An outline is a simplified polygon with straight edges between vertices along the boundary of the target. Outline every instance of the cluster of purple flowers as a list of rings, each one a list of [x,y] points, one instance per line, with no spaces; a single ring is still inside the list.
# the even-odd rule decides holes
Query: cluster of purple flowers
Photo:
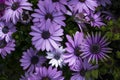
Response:
[[[23,22],[19,19],[21,19],[24,11],[27,10],[32,10],[31,5],[32,7],[32,4],[28,2],[26,1],[28,0],[0,0],[0,56],[1,54],[2,58],[5,58],[6,55],[12,53],[10,52],[15,50],[15,41],[12,36],[12,34],[16,32],[16,29],[15,24],[18,22],[16,21],[20,21]]]
[[[61,71],[60,68],[67,65],[70,67],[70,70],[74,71],[70,80],[86,80],[85,76],[87,72],[95,69],[99,67],[98,66],[99,60],[103,61],[110,57],[105,53],[110,53],[112,49],[108,47],[109,43],[110,43],[106,37],[107,36],[102,36],[101,32],[92,33],[88,33],[87,35],[84,34],[83,29],[88,24],[93,27],[97,27],[100,28],[106,24],[103,21],[103,15],[107,20],[111,19],[111,15],[107,15],[110,13],[104,11],[98,10],[97,12],[96,8],[101,7],[99,6],[106,7],[106,5],[111,4],[111,0],[39,0],[37,6],[39,7],[33,11],[36,13],[32,13],[31,16],[29,15],[29,11],[32,11],[32,4],[30,3],[26,0],[0,0],[0,53],[3,58],[8,54],[15,50],[15,41],[12,37],[12,33],[16,32],[16,28],[15,25],[19,22],[25,24],[29,23],[32,18],[31,17],[32,15],[33,19],[32,21],[33,23],[32,27],[31,25],[31,30],[30,34],[32,37],[32,44],[34,45],[35,49],[31,47],[31,48],[24,52],[22,58],[20,59],[21,65],[26,72],[25,75],[20,78],[20,80],[65,80]],[[64,28],[65,28],[67,24],[65,23],[66,17],[65,15],[72,17],[77,24],[80,29],[80,31],[76,31],[76,32],[73,36],[64,34]],[[67,42],[65,43],[66,47],[61,44],[63,40],[63,35],[65,35],[67,39]],[[39,51],[47,53],[45,57],[45,55],[39,55]],[[48,59],[50,67],[45,65],[45,64]],[[94,63],[95,65],[92,64]]]

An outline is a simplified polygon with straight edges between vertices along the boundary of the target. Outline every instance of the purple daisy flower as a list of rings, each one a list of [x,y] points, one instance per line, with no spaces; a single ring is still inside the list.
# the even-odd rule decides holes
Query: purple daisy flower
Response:
[[[3,39],[5,38],[6,42],[8,42],[12,39],[12,35],[15,31],[16,33],[16,29],[15,27],[12,23],[8,22],[10,23],[3,22],[0,22],[0,38]]]
[[[76,67],[75,67],[73,71],[74,71],[76,72],[71,75],[73,75],[70,80],[86,80],[85,77],[87,72],[90,71],[91,71],[98,68],[98,65],[94,65],[94,67],[92,64],[88,63],[87,59],[84,59],[84,62],[83,60],[82,65],[78,63]]]
[[[38,52],[34,50],[31,48],[26,51],[28,52],[23,52],[23,55],[21,59],[20,58],[21,65],[25,71],[27,68],[27,72],[34,72],[36,66],[37,67],[38,67],[42,65],[46,60],[46,58],[42,56],[38,56],[37,54]]]
[[[28,11],[24,11],[21,16],[20,18],[20,22],[24,24],[28,24],[31,20],[32,19],[29,12]]]
[[[98,4],[104,6],[105,7],[108,3],[110,5],[111,4],[111,0],[97,0]]]
[[[91,26],[100,28],[100,27],[105,25],[102,21],[101,17],[101,13],[99,12],[94,14],[92,11],[89,16],[88,14],[86,17],[85,17],[87,21],[91,24]]]
[[[85,18],[86,14],[85,12],[79,13],[72,10],[69,11],[68,9],[66,14],[72,17],[73,17],[74,21],[78,24],[78,26],[82,33],[83,31],[83,29],[86,28],[85,23],[89,23],[88,22]]]
[[[85,12],[84,11],[89,13],[90,10],[95,11],[95,8],[98,6],[96,0],[71,0],[68,2],[69,6],[72,6],[74,8],[72,9],[81,13],[81,12]]]
[[[57,71],[57,68],[53,68],[50,66],[49,65],[48,69],[45,67],[38,67],[37,66],[36,71],[30,78],[29,76],[28,80],[64,80],[64,77],[62,75],[62,71]]]
[[[59,37],[63,35],[63,28],[62,30],[60,25],[52,25],[52,26],[44,28],[45,29],[41,29],[41,28],[36,26],[32,26],[32,32],[29,34],[33,36],[32,41],[33,44],[37,50],[42,50],[42,51],[46,50],[49,51],[53,50],[55,47],[55,49],[59,47],[58,46],[61,44],[59,42],[63,40],[61,39],[63,38]]]
[[[84,52],[81,54],[82,58],[88,58],[88,62],[90,62],[90,61],[98,63],[98,61],[99,59],[103,61],[103,59],[106,59],[110,57],[105,53],[110,53],[111,52],[111,48],[106,47],[108,46],[110,42],[107,42],[107,38],[105,36],[101,36],[101,33],[100,32],[95,34],[92,33],[92,35],[89,34],[87,35],[85,40],[83,44],[81,50]]]
[[[48,28],[48,25],[55,24],[62,25],[60,26],[65,26],[65,23],[62,21],[66,19],[65,18],[62,12],[56,10],[54,5],[53,4],[51,0],[45,0],[43,1],[39,1],[38,5],[39,9],[35,9],[35,12],[37,13],[33,13],[32,16],[34,17],[33,22],[37,25],[39,25],[39,27],[46,27],[47,26]]]
[[[6,0],[5,3],[7,5],[4,16],[3,17],[4,20],[6,20],[6,22],[12,21],[15,25],[20,18],[20,16],[23,12],[23,8],[25,10],[32,10],[31,5],[32,7],[32,4],[28,2],[26,1],[28,0]]]
[[[65,13],[67,12],[67,10],[65,6],[63,5],[67,5],[67,0],[52,0],[53,4],[55,7],[57,11],[61,11]]]
[[[0,18],[4,15],[4,11],[6,7],[5,2],[5,0],[0,0]]]
[[[68,35],[66,36],[68,41],[66,44],[67,47],[66,48],[67,54],[66,52],[63,56],[65,64],[66,63],[69,63],[67,64],[71,67],[73,67],[77,65],[75,64],[81,60],[80,54],[82,53],[81,50],[81,45],[83,41],[83,33],[77,32],[76,32],[73,38]]]
[[[1,54],[2,58],[6,58],[4,57],[8,55],[6,54],[10,54],[12,50],[13,52],[15,49],[15,40],[12,40],[7,43],[5,40],[6,39],[1,39],[0,42],[0,56]]]

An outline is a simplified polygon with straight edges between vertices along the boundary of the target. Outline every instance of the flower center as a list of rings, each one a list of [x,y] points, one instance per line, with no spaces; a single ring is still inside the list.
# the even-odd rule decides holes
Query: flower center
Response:
[[[2,32],[5,34],[7,34],[9,32],[9,28],[6,26],[2,28]]]
[[[0,11],[3,11],[5,8],[5,4],[4,3],[0,3]]]
[[[94,22],[94,18],[92,17],[90,17],[90,21]]]
[[[52,22],[53,18],[52,14],[48,13],[45,15],[45,19],[47,19],[45,20],[50,19]]]
[[[91,44],[90,51],[90,52],[94,54],[98,54],[101,50],[100,45],[98,44],[93,44],[92,46]]]
[[[85,69],[81,69],[80,71],[80,75],[84,77],[86,73],[86,70]]]
[[[0,48],[3,48],[7,45],[7,41],[6,43],[5,39],[1,40],[0,41]]]
[[[42,38],[44,39],[48,39],[50,36],[50,32],[48,31],[43,31],[42,34]]]
[[[81,52],[79,47],[75,47],[74,52],[76,56],[78,56],[83,52]]]
[[[31,63],[33,64],[37,64],[39,61],[39,57],[37,56],[33,56],[31,59]]]
[[[18,9],[20,5],[19,6],[19,2],[14,2],[12,5],[11,9],[15,11],[16,10]]]
[[[55,54],[54,57],[57,61],[58,60],[60,59],[60,54]]]
[[[24,20],[28,20],[29,18],[29,14],[27,14],[23,13],[22,18]]]
[[[87,0],[78,0],[81,2],[85,2]]]
[[[43,77],[42,80],[52,80],[48,77]]]
[[[52,2],[59,2],[59,0],[52,0]]]

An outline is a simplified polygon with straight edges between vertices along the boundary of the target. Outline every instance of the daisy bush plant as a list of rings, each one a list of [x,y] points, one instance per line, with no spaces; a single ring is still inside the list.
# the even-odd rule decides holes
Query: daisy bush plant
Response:
[[[120,19],[119,10],[120,4],[119,6],[120,0],[0,0],[0,80],[119,80],[120,78],[119,73],[120,75]]]

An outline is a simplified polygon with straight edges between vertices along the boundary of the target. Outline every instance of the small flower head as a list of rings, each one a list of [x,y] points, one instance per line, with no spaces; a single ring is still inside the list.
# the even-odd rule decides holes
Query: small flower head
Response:
[[[91,12],[90,14],[85,17],[87,21],[88,21],[91,26],[100,28],[100,27],[105,25],[102,20],[101,15],[101,13],[97,12],[99,13],[95,13]]]
[[[81,54],[82,58],[88,58],[88,62],[90,62],[90,61],[98,63],[98,60],[102,60],[110,57],[106,55],[108,54],[105,53],[110,53],[111,52],[111,48],[108,48],[108,46],[110,42],[107,42],[107,38],[104,36],[102,36],[100,32],[95,34],[92,33],[92,35],[88,34],[86,37],[86,38],[82,47],[84,48],[80,49],[84,52]]]
[[[95,11],[95,8],[98,6],[96,0],[71,0],[68,2],[70,7],[71,5],[74,11],[78,11],[80,13],[85,11],[85,12],[89,13],[89,11]]]
[[[54,5],[56,10],[58,11],[62,11],[62,12],[66,13],[67,9],[66,9],[65,5],[67,5],[67,0],[52,0],[53,4]]]
[[[31,20],[31,17],[28,11],[24,11],[21,16],[20,22],[24,24],[28,24]]]
[[[36,51],[31,48],[26,51],[28,52],[23,52],[23,55],[21,59],[20,58],[21,65],[25,71],[27,68],[27,72],[34,72],[35,68],[35,67],[39,67],[40,66],[46,61],[45,57],[41,56],[39,56],[37,55],[37,51]]]
[[[12,50],[13,52],[15,49],[15,40],[12,39],[12,40],[7,43],[5,39],[0,39],[0,56],[1,54],[2,58],[6,58],[4,57],[8,55],[6,54],[10,54]]]
[[[77,32],[76,32],[73,38],[68,35],[67,36],[68,43],[67,41],[66,46],[67,46],[66,49],[67,53],[65,53],[63,57],[64,57],[64,61],[66,64],[67,62],[69,66],[72,67],[76,66],[76,63],[81,60],[80,54],[82,53],[81,50],[81,45],[83,41],[83,33]]]
[[[61,35],[62,37],[63,33],[63,29],[61,29],[61,27],[57,25],[52,25],[51,27],[47,27],[43,29],[41,28],[36,26],[32,26],[32,32],[29,34],[33,36],[32,41],[33,44],[37,50],[43,50],[41,51],[47,50],[45,51],[50,51],[54,49],[59,48],[57,47],[61,44],[58,42],[62,41]]]
[[[8,23],[4,22],[0,22],[0,37],[1,39],[5,39],[7,43],[8,42],[12,39],[12,35],[15,31],[16,32],[15,26],[11,23],[10,22]]]
[[[3,15],[3,19],[7,22],[8,22],[12,21],[15,25],[16,24],[18,20],[19,20],[21,15],[22,15],[23,11],[23,9],[26,10],[32,10],[31,5],[32,7],[32,4],[28,2],[26,1],[28,0],[6,0],[5,3],[7,5],[4,16]]]
[[[48,52],[47,53],[46,59],[47,57],[47,59],[51,59],[49,62],[50,65],[51,63],[53,67],[54,66],[57,68],[59,65],[61,68],[64,63],[63,59],[63,55],[65,52],[65,48],[64,50],[62,46],[57,49],[52,50],[54,51]]]
[[[78,62],[77,66],[72,70],[76,73],[71,74],[73,75],[70,80],[86,80],[86,73],[89,71],[91,71],[99,67],[97,66],[99,65],[93,65],[89,63],[88,63],[87,59],[84,59],[82,62],[82,64],[79,64]]]
[[[62,71],[58,71],[56,68],[52,68],[50,65],[48,68],[44,67],[37,67],[34,74],[32,75],[30,75],[32,76],[27,79],[29,80],[64,80],[64,77],[62,75]]]
[[[79,13],[75,11],[71,10],[73,9],[71,7],[69,12],[69,10],[67,10],[66,14],[70,16],[73,21],[77,23],[80,30],[82,32],[85,27],[86,29],[85,23],[89,23],[88,22],[85,18],[85,17],[87,14],[88,13],[84,12]]]
[[[65,26],[65,23],[62,21],[66,19],[65,18],[62,12],[58,11],[56,11],[55,7],[52,2],[51,0],[45,0],[43,1],[39,1],[38,5],[39,9],[35,9],[35,13],[32,14],[32,17],[34,17],[33,22],[36,24],[34,25],[39,25],[39,27],[47,27],[45,26],[50,27],[47,25],[57,24],[63,26]]]

